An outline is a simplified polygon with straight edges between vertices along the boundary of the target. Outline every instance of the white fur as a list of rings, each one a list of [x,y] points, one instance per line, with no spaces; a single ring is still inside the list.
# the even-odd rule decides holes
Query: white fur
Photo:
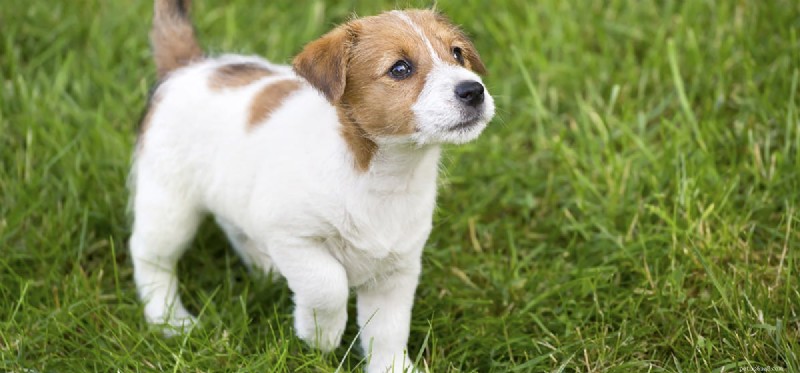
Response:
[[[273,65],[256,57],[228,56],[203,61],[176,71],[156,90],[159,98],[148,129],[141,138],[131,175],[135,219],[130,245],[135,268],[134,275],[148,322],[179,327],[190,327],[195,319],[182,305],[177,293],[176,265],[206,213],[213,214],[245,262],[264,271],[274,271],[285,277],[295,297],[295,329],[300,338],[326,352],[338,347],[346,324],[349,289],[357,290],[358,318],[364,352],[371,352],[366,372],[403,371],[414,369],[405,351],[422,249],[431,230],[440,142],[465,142],[477,136],[495,112],[490,96],[486,93],[486,110],[480,124],[463,131],[447,133],[454,117],[460,116],[452,87],[460,80],[480,78],[463,68],[439,66],[433,70],[414,108],[419,129],[415,135],[377,139],[379,149],[366,172],[357,171],[351,152],[342,137],[336,111],[323,96],[284,66]],[[287,79],[302,81],[302,88],[290,95],[268,120],[249,130],[246,124],[253,96],[268,84]],[[221,65],[236,62],[259,63],[281,72],[244,87],[213,91],[208,84],[211,73]]]
[[[439,143],[451,143],[460,144],[468,142],[477,138],[494,115],[495,109],[493,98],[486,92],[484,96],[484,101],[480,110],[474,110],[464,107],[453,93],[453,89],[459,82],[472,80],[483,84],[479,76],[464,68],[450,65],[440,64],[433,68],[416,102],[412,107],[419,131],[414,134],[415,141],[420,144]],[[452,129],[465,122],[474,121],[473,125],[460,129]]]

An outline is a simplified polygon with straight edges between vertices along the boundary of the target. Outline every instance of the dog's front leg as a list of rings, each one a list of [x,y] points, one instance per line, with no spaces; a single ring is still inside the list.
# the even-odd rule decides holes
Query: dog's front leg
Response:
[[[289,287],[293,292],[295,305],[294,322],[297,335],[311,346],[318,348],[324,352],[330,352],[339,345],[345,328],[347,317],[347,304],[349,293],[348,281],[345,269],[322,245],[312,239],[299,239],[295,240],[283,240],[278,243],[270,243],[270,246],[278,245],[279,249],[269,252],[280,272],[287,280]]]
[[[409,334],[412,307],[419,274],[419,264],[417,263],[411,268],[406,268],[382,279],[378,283],[358,289],[357,296],[358,323],[361,328],[361,341],[365,354],[369,355],[366,373],[383,373],[416,372],[412,362],[406,351],[406,345]]]

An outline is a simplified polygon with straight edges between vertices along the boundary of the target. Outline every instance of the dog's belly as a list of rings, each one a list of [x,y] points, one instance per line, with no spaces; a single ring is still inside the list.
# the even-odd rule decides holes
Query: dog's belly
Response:
[[[318,240],[323,244],[321,248],[329,252],[345,269],[348,279],[348,287],[355,288],[369,285],[391,275],[399,269],[401,265],[408,264],[404,259],[408,253],[400,253],[392,251],[372,251],[358,248],[338,235],[328,237],[322,237]],[[248,268],[262,271],[266,274],[279,274],[280,269],[275,267],[266,247],[247,236],[243,230],[224,218],[217,217],[217,222],[226,234],[234,249]]]
[[[266,249],[248,236],[243,230],[229,221],[217,215],[216,219],[219,226],[223,229],[234,249],[247,267],[252,271],[259,270],[268,275],[271,271],[274,276],[277,271],[272,262],[271,258],[268,254]]]

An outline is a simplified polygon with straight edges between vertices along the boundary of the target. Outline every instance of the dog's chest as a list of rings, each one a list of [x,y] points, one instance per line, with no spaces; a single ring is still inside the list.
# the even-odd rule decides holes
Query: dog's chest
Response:
[[[425,242],[430,232],[434,201],[434,196],[422,194],[409,196],[384,196],[373,201],[361,199],[356,206],[347,207],[335,235],[326,239],[325,243],[329,251],[346,269],[350,286],[357,287],[389,275],[401,268],[411,265],[414,261],[418,261]]]

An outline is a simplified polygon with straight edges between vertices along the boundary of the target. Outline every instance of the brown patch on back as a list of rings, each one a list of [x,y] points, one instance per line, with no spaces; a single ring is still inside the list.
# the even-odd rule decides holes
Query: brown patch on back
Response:
[[[266,86],[256,95],[251,105],[247,128],[251,129],[260,123],[268,119],[274,110],[279,107],[286,98],[301,87],[301,82],[294,80],[282,80]]]
[[[174,70],[187,65],[203,58],[203,52],[196,38],[194,28],[188,17],[188,12],[190,5],[190,0],[156,0],[153,25],[150,35],[153,52],[158,74],[159,80],[163,79],[167,74]]]
[[[266,67],[255,63],[236,63],[224,65],[216,69],[209,78],[209,87],[213,90],[221,90],[227,88],[237,88],[249,85],[258,80],[274,74],[275,73]]]

